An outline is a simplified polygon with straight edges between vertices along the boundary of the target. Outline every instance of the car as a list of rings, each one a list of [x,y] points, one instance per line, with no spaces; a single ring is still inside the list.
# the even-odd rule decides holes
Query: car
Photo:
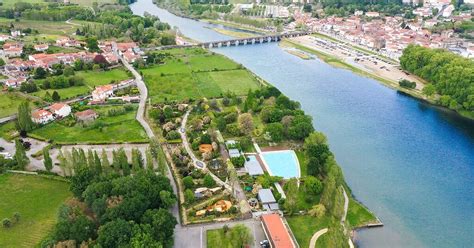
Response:
[[[270,244],[268,240],[264,240],[260,242],[260,246],[263,248],[270,248]]]

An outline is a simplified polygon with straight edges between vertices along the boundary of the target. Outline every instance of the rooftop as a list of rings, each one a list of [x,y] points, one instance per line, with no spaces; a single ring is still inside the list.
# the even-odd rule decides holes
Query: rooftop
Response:
[[[295,246],[281,218],[278,214],[267,214],[261,216],[262,221],[266,229],[268,238],[272,241],[274,248],[291,248],[295,247]]]

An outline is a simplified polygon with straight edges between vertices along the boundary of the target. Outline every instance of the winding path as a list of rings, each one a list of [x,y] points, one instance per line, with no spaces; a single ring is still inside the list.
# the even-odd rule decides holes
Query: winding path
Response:
[[[326,233],[327,233],[328,229],[329,228],[325,228],[323,229],[322,229],[315,233],[312,237],[310,241],[310,243],[309,248],[315,248],[316,243],[318,238],[322,235]]]

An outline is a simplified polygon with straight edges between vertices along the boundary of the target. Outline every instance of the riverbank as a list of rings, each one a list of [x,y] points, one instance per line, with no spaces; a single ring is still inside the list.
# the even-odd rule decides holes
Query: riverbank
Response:
[[[226,29],[218,28],[213,28],[211,29],[218,33],[230,36],[237,38],[248,38],[257,36],[255,34],[242,31],[235,31]]]
[[[200,21],[212,24],[227,26],[228,27],[238,29],[244,31],[252,32],[257,34],[258,35],[273,34],[273,32],[269,32],[268,30],[262,29],[255,27],[238,23],[221,20],[206,19],[202,19],[198,21]]]

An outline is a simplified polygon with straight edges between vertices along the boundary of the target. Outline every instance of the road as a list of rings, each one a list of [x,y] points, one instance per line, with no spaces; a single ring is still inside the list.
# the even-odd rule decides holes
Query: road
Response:
[[[191,158],[195,167],[197,167],[201,169],[205,169],[206,168],[206,164],[198,159],[197,158],[193,152],[187,138],[186,131],[186,124],[191,110],[190,108],[185,114],[182,121],[180,131],[181,138],[186,151]]]
[[[148,93],[147,87],[146,86],[141,75],[137,72],[135,68],[126,61],[123,57],[118,54],[117,49],[115,44],[114,46],[114,50],[116,54],[120,59],[124,66],[132,73],[135,78],[135,81],[138,89],[140,93],[140,99],[139,106],[137,111],[136,118],[145,130],[147,134],[148,137],[151,138],[155,137],[155,136],[151,128],[144,118]]]

